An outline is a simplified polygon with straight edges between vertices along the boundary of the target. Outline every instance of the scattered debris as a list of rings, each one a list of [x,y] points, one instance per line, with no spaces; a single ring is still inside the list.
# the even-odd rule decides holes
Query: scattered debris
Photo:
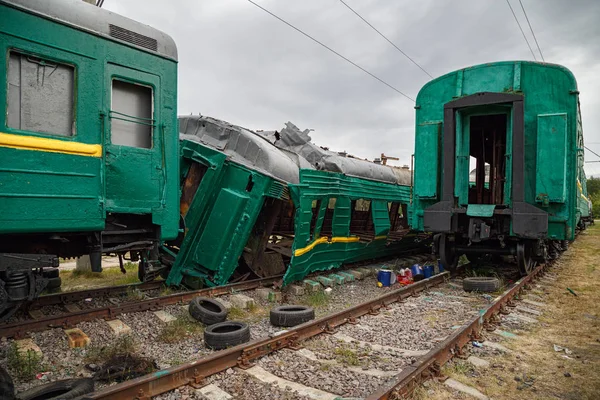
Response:
[[[483,345],[477,341],[473,341],[472,343],[474,347],[478,347],[479,348],[483,347]]]
[[[567,355],[571,355],[572,353],[572,351],[565,347],[559,346],[555,344],[553,345],[555,353],[556,352],[559,352],[564,351]]]
[[[572,294],[575,296],[578,296],[573,290],[567,287],[566,289]]]
[[[107,360],[94,375],[94,378],[100,381],[112,381],[121,382],[142,376],[160,368],[155,361],[139,356],[128,354],[122,354],[120,355],[116,355]]]

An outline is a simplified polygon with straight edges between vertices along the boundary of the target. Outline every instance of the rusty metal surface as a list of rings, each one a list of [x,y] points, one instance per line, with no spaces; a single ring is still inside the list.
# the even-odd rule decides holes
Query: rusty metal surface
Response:
[[[180,302],[188,302],[196,296],[216,296],[243,290],[249,290],[263,286],[269,285],[281,279],[281,275],[273,277],[246,281],[223,286],[203,289],[159,297],[138,302],[86,310],[54,316],[50,316],[43,318],[10,324],[0,325],[0,337],[22,337],[28,333],[56,327],[71,327],[78,323],[101,318],[112,319],[123,313],[138,312],[156,309],[167,305],[176,304]],[[61,295],[57,295],[52,299],[58,299]],[[98,290],[107,290],[112,288],[103,288]],[[84,292],[78,292],[80,296]]]
[[[450,336],[412,364],[404,369],[393,379],[387,382],[366,399],[369,400],[395,398],[404,398],[425,380],[438,374],[441,366],[452,358],[456,353],[460,353],[462,347],[469,342],[478,338],[481,331],[501,309],[523,290],[526,284],[530,283],[535,277],[542,273],[548,264],[544,264],[539,266],[529,275],[519,280],[494,301],[490,306],[481,311],[479,315],[463,325]]]
[[[301,341],[324,332],[333,332],[335,328],[366,314],[378,313],[383,308],[390,304],[411,296],[445,281],[450,275],[448,271],[433,277],[390,292],[377,298],[319,319],[294,327],[282,334],[257,340],[211,354],[191,362],[167,369],[155,372],[139,378],[109,387],[83,397],[85,399],[133,399],[144,400],[187,384],[200,385],[206,377],[235,366],[243,368],[251,366],[253,360],[283,348],[288,347],[293,348],[299,345]]]

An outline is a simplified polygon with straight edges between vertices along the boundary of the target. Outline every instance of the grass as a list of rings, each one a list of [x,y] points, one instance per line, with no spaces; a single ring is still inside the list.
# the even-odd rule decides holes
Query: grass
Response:
[[[97,287],[122,285],[139,283],[137,271],[138,265],[128,261],[124,266],[126,274],[122,273],[119,267],[112,267],[104,268],[102,272],[83,271],[73,270],[61,270],[60,275],[62,282],[61,287],[62,291],[71,291]]]
[[[131,301],[140,301],[144,299],[145,299],[145,294],[136,288],[128,287],[126,293],[126,298]]]
[[[256,322],[268,316],[268,310],[254,303],[250,303],[247,310],[234,306],[229,309],[228,314],[228,319],[246,322]]]
[[[358,354],[353,350],[347,348],[343,348],[337,347],[334,351],[337,361],[343,364],[353,366],[357,366],[360,364],[360,360]]]
[[[178,342],[201,335],[204,331],[203,326],[197,321],[187,314],[183,314],[173,321],[164,326],[158,336],[158,340],[169,344]]]
[[[566,399],[597,399],[600,392],[600,310],[600,269],[591,267],[600,263],[600,225],[596,225],[583,232],[557,262],[557,268],[551,272],[557,276],[556,281],[544,285],[544,290],[549,293],[544,299],[545,306],[544,313],[532,328],[521,332],[516,340],[507,340],[502,343],[513,351],[509,354],[484,357],[491,363],[492,368],[479,374],[473,374],[459,362],[448,364],[442,371],[453,378],[476,388],[486,395],[497,400],[526,398],[532,400],[555,398]],[[440,384],[432,383],[429,387],[420,389],[415,398],[450,398],[450,394]],[[571,355],[554,351],[553,344],[566,347],[572,351]],[[567,287],[573,289],[578,296],[568,293]]]
[[[92,344],[86,351],[85,360],[88,363],[101,364],[117,356],[133,355],[137,350],[137,345],[133,337],[129,335],[124,335],[119,337],[112,343],[108,345],[96,345]]]
[[[328,304],[329,300],[329,296],[322,291],[317,291],[309,294],[305,297],[303,302],[307,305],[314,308],[322,307]]]
[[[22,381],[28,381],[34,379],[37,373],[45,371],[47,368],[42,362],[40,355],[34,351],[30,350],[23,352],[19,350],[15,342],[12,342],[9,347],[7,353],[7,365],[12,372],[12,376]]]

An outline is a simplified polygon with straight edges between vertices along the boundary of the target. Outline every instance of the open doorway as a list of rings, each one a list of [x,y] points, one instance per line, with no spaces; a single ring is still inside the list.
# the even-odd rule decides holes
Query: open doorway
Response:
[[[470,118],[470,166],[468,204],[493,204],[500,205],[504,203],[504,184],[506,180],[506,157],[507,123],[507,114],[476,115]]]

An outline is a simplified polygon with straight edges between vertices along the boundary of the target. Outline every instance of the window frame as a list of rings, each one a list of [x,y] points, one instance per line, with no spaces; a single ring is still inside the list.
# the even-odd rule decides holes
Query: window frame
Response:
[[[155,149],[155,133],[157,126],[156,99],[155,99],[157,91],[156,86],[152,83],[146,81],[134,79],[125,75],[117,74],[111,74],[110,76],[108,114],[107,116],[109,121],[108,138],[107,142],[113,146],[127,147],[129,149],[134,149],[151,151]],[[123,116],[128,117],[122,113],[113,110],[113,85],[114,81],[135,85],[148,88],[151,90],[151,97],[150,102],[151,110],[150,127],[150,147],[145,147],[133,146],[122,144],[113,143],[113,132],[112,119],[116,119],[126,121],[133,123],[140,123],[132,120],[124,120]],[[115,112],[122,117],[115,117],[111,114]],[[145,119],[142,117],[136,117],[130,116],[139,119]]]
[[[57,51],[49,48],[36,46],[32,49],[31,43],[27,42],[25,46],[9,46],[5,47],[5,51],[4,76],[6,80],[4,103],[3,128],[8,132],[25,136],[29,136],[68,141],[77,141],[79,133],[78,124],[79,126],[79,114],[78,110],[79,106],[79,76],[80,68],[79,64],[72,59],[68,59],[60,57],[56,57],[48,54]],[[9,81],[8,77],[10,65],[10,57],[11,53],[15,53],[24,56],[34,57],[41,60],[59,64],[73,68],[73,80],[72,84],[73,88],[72,97],[72,119],[71,123],[72,129],[72,133],[68,136],[55,133],[10,127],[8,123],[9,93]]]

